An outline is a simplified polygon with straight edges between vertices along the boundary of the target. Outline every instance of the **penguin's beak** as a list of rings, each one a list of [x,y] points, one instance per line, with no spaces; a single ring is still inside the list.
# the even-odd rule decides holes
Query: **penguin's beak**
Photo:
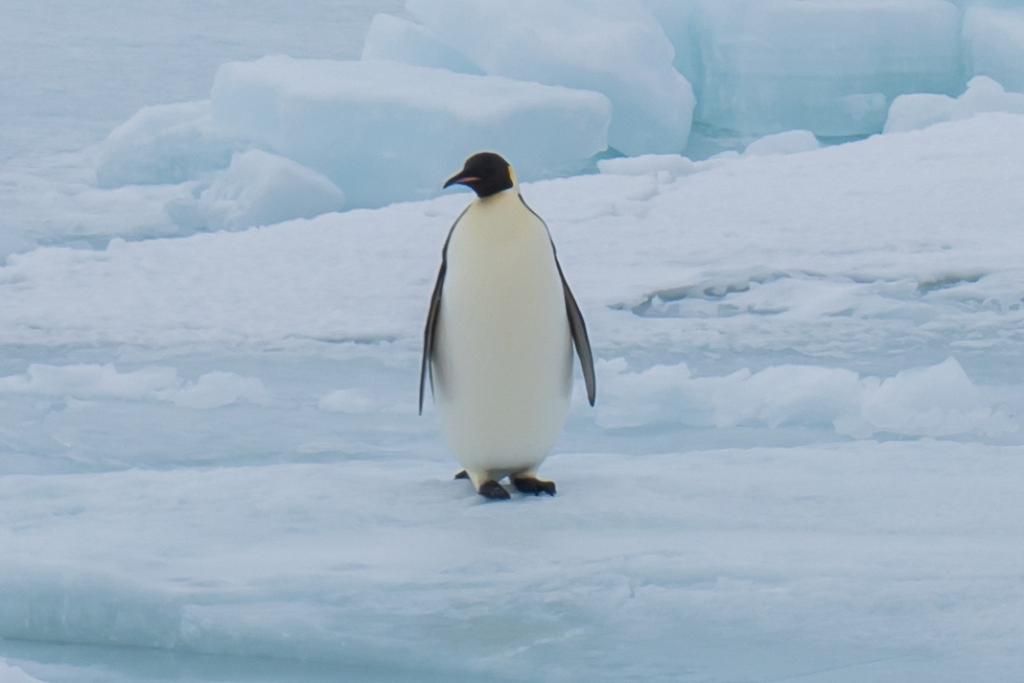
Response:
[[[475,176],[465,175],[465,171],[463,170],[451,177],[444,183],[443,188],[447,188],[455,184],[462,184],[470,187],[475,183],[480,181],[480,178]]]

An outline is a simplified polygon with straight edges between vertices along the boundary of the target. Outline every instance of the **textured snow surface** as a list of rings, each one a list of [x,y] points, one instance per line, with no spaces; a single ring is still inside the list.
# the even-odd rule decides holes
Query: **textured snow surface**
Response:
[[[103,249],[42,248],[9,257],[0,277],[0,663],[46,682],[410,680],[880,681],[895,683],[1017,680],[1024,672],[1018,637],[1024,626],[1021,479],[1024,475],[1024,279],[1018,235],[1024,208],[1024,115],[989,114],[792,155],[732,156],[696,163],[672,154],[604,160],[599,174],[524,184],[524,196],[549,224],[565,271],[586,315],[598,361],[598,405],[591,411],[578,390],[568,429],[541,473],[558,482],[559,496],[486,504],[459,480],[431,413],[417,418],[415,398],[422,324],[445,233],[468,200],[467,194],[177,239],[115,240]]]

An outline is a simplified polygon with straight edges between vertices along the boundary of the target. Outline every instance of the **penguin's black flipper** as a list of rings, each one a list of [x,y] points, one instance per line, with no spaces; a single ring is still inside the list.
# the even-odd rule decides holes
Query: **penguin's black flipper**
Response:
[[[563,273],[557,256],[557,252],[552,239],[551,244],[557,269],[559,273],[565,298],[566,308],[572,339],[581,363],[581,368],[584,376],[589,404],[593,406],[596,399],[596,377],[594,369],[593,358],[585,323],[581,312]],[[544,226],[550,236],[550,230],[544,221],[526,202],[520,193],[519,198],[524,207],[532,213]]]
[[[470,207],[466,207],[453,224],[449,231],[442,249],[442,260],[432,294],[427,318],[424,331],[424,338],[419,389],[419,414],[422,415],[426,383],[429,376],[432,389],[433,383],[431,366],[436,340],[436,328],[440,312],[443,287],[447,266],[447,249],[453,232],[458,223]]]
[[[441,297],[447,262],[443,259],[431,298],[429,310],[424,332],[424,337],[419,390],[419,414],[422,414],[426,383],[429,375],[432,386],[432,375],[430,364],[433,354],[437,322],[440,311]]]
[[[469,479],[468,472],[464,469],[456,473],[453,478],[454,480]]]
[[[593,357],[585,323],[581,312],[561,269],[556,256],[556,265],[560,274],[564,293],[571,335],[579,358],[586,385],[588,403],[593,406],[596,399],[596,380]]]

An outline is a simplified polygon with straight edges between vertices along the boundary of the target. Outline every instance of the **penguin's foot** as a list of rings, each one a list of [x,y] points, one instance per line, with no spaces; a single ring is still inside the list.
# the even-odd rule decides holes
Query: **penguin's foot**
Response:
[[[552,481],[546,481],[540,480],[534,477],[512,477],[511,480],[514,487],[521,493],[531,493],[535,495],[540,495],[540,493],[545,493],[551,496],[556,495],[556,484]]]
[[[464,469],[455,474],[453,479],[455,480],[466,479],[470,479],[468,472]]]
[[[479,494],[484,497],[491,500],[507,500],[511,497],[507,490],[503,488],[500,484],[493,480],[489,480],[482,483],[477,489]]]

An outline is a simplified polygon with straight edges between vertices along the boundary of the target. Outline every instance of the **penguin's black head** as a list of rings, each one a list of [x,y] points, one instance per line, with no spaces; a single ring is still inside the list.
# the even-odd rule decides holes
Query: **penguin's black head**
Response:
[[[465,162],[463,169],[447,180],[443,187],[446,188],[454,184],[461,184],[469,187],[481,198],[488,197],[504,190],[512,188],[515,184],[515,175],[509,163],[498,154],[490,152],[482,152],[470,156]]]

